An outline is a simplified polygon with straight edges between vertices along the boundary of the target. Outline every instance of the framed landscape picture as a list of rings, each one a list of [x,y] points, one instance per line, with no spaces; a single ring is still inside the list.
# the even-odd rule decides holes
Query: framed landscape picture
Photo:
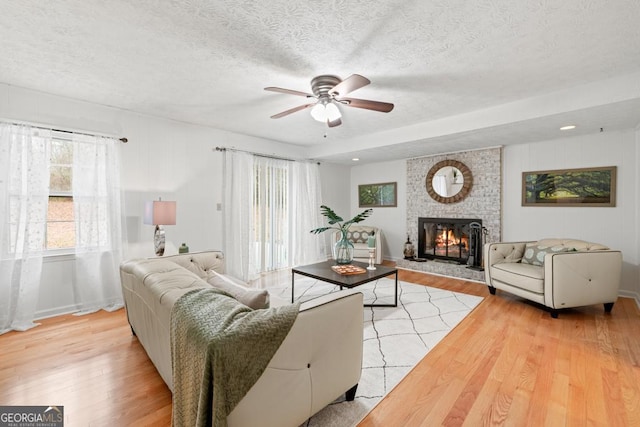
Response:
[[[369,184],[359,185],[358,187],[359,207],[369,208],[374,207],[397,207],[397,182],[391,182],[389,183]]]
[[[559,170],[527,172],[522,173],[522,206],[576,206],[585,207],[589,206],[608,207],[614,207],[616,190],[616,166]]]

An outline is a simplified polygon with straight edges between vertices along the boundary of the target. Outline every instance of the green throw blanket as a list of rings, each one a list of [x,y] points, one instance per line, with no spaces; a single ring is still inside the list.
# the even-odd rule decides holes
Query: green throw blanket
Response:
[[[173,381],[173,427],[212,426],[227,426],[227,417],[262,374],[294,323],[299,310],[299,304],[261,310],[254,310],[240,303],[224,292],[216,289],[198,289],[187,293],[176,302],[171,313],[171,342]]]

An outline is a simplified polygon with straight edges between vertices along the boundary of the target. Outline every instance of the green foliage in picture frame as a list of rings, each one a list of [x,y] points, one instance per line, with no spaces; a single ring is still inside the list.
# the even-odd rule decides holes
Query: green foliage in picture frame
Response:
[[[389,183],[383,183],[358,185],[359,207],[397,207],[397,182],[391,182]]]
[[[609,167],[587,168],[529,172],[523,172],[522,181],[522,206],[592,206],[615,207],[616,181],[616,166]]]

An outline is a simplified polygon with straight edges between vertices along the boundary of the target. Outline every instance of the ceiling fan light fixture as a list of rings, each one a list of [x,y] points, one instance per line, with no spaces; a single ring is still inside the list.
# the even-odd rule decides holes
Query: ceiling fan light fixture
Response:
[[[312,108],[310,113],[313,119],[322,123],[333,122],[341,118],[342,117],[339,108],[330,100],[324,99],[320,99],[314,107]]]
[[[325,107],[326,118],[327,120],[332,122],[341,118],[342,117],[340,111],[336,105],[332,102],[329,102]]]
[[[346,95],[369,84],[370,80],[358,74],[353,74],[344,80],[334,75],[321,75],[314,77],[311,81],[312,94],[294,90],[276,87],[265,87],[267,91],[282,93],[300,96],[310,99],[315,99],[316,101],[301,105],[271,116],[274,120],[305,109],[310,109],[310,114],[313,119],[326,125],[331,128],[342,125],[342,117],[340,105],[387,113],[393,110],[394,105],[390,103],[353,98],[342,98]]]
[[[319,102],[312,108],[310,113],[313,119],[320,122],[326,122],[327,118],[327,115],[325,105]]]

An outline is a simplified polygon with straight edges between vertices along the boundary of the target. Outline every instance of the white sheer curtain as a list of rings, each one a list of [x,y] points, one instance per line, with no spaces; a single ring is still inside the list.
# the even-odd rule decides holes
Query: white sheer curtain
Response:
[[[254,279],[264,272],[322,260],[322,240],[308,232],[322,222],[320,215],[320,182],[317,164],[274,159],[231,150],[226,150],[224,165],[224,246],[227,272],[246,281]]]
[[[49,190],[49,162],[51,143],[51,132],[26,126],[0,123],[0,252],[0,333],[15,330],[23,331],[37,325],[33,320],[38,300],[45,243],[47,213]]]
[[[119,275],[119,265],[122,260],[124,235],[122,214],[123,216],[120,182],[120,142],[112,138],[73,134],[74,153],[73,176],[73,194],[76,236],[75,253],[75,277],[74,286],[77,306],[82,314],[103,309],[110,311],[123,306]]]
[[[328,255],[325,253],[324,236],[313,235],[310,231],[325,224],[319,207],[322,205],[321,186],[319,171],[319,165],[315,163],[291,162],[290,166],[291,172],[291,199],[292,213],[290,223],[291,235],[296,237],[290,240],[290,266],[303,265],[326,260]]]
[[[252,219],[254,214],[253,205],[255,187],[253,169],[253,156],[247,153],[226,150],[224,154],[224,203],[223,207],[224,227],[223,243],[225,254],[225,264],[227,272],[231,275],[244,280],[248,280],[250,273],[250,266],[256,262],[249,260],[252,256],[251,243],[254,232],[254,225]]]

